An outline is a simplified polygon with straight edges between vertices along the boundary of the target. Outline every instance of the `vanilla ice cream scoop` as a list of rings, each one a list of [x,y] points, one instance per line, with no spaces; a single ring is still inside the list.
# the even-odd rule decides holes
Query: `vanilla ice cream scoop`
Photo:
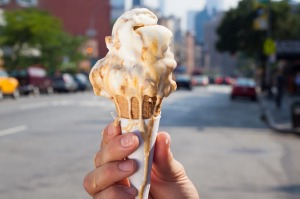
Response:
[[[159,104],[163,98],[167,96],[176,89],[176,84],[172,79],[172,72],[176,66],[176,62],[169,46],[172,38],[172,32],[165,27],[157,24],[157,18],[152,12],[147,9],[142,8],[140,9],[134,9],[123,14],[116,22],[112,31],[112,35],[105,38],[106,44],[109,51],[105,57],[97,62],[90,73],[90,78],[95,94],[108,97],[116,102],[118,96],[124,96],[129,102],[133,97],[142,105],[143,96],[156,97],[156,103]],[[156,107],[158,110],[160,107]]]

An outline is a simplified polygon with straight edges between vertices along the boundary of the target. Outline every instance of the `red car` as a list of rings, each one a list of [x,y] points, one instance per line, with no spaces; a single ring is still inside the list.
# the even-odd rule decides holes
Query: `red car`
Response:
[[[257,98],[256,87],[254,80],[246,78],[238,78],[232,86],[231,97],[231,99],[235,99],[237,97],[246,97],[251,98],[254,102]]]
[[[230,77],[225,77],[219,76],[215,78],[215,84],[220,85],[230,85],[232,82]]]
[[[53,88],[51,79],[47,76],[47,73],[45,69],[41,67],[37,66],[32,66],[25,69],[11,71],[11,75],[14,77],[18,80],[20,84],[19,89],[21,94],[28,94],[32,93],[36,95],[42,92],[50,94],[53,93]]]

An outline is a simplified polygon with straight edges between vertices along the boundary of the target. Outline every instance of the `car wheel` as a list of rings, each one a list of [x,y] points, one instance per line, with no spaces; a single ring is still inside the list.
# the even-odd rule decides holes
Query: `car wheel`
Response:
[[[20,97],[20,93],[18,89],[17,89],[13,92],[12,96],[14,99],[18,99]]]
[[[254,97],[251,97],[252,102],[253,101],[257,101],[257,99],[254,95]]]
[[[234,100],[235,98],[236,97],[232,95],[230,96],[231,100]]]
[[[2,100],[4,96],[3,97],[3,93],[1,89],[0,90],[0,100]]]

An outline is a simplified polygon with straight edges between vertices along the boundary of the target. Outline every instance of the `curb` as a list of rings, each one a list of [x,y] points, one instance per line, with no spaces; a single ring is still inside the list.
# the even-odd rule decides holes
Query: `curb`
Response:
[[[271,129],[276,132],[283,133],[289,133],[296,134],[300,135],[300,131],[295,130],[297,129],[289,128],[284,128],[277,124],[275,122],[270,111],[266,108],[266,106],[263,101],[261,94],[258,94],[257,100],[262,111],[262,117],[261,115],[262,120],[266,122],[267,126]]]

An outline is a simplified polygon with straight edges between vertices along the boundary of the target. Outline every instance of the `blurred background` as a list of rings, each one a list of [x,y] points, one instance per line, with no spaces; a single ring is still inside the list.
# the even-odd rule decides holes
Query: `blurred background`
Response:
[[[108,52],[103,39],[110,34],[113,24],[121,14],[130,9],[138,7],[147,7],[159,17],[159,24],[166,26],[173,32],[172,51],[178,64],[173,76],[179,89],[164,101],[160,129],[171,133],[173,154],[184,166],[189,176],[196,186],[202,198],[212,199],[216,198],[229,199],[235,198],[250,199],[300,199],[300,138],[300,1],[296,0],[273,1],[269,0],[187,0],[183,1],[159,0],[13,0],[0,0],[0,199],[8,199],[89,198],[82,185],[83,178],[93,167],[93,158],[99,147],[102,129],[113,120],[110,113],[115,111],[113,103],[107,99],[95,96],[88,80],[89,71],[94,64]]]

